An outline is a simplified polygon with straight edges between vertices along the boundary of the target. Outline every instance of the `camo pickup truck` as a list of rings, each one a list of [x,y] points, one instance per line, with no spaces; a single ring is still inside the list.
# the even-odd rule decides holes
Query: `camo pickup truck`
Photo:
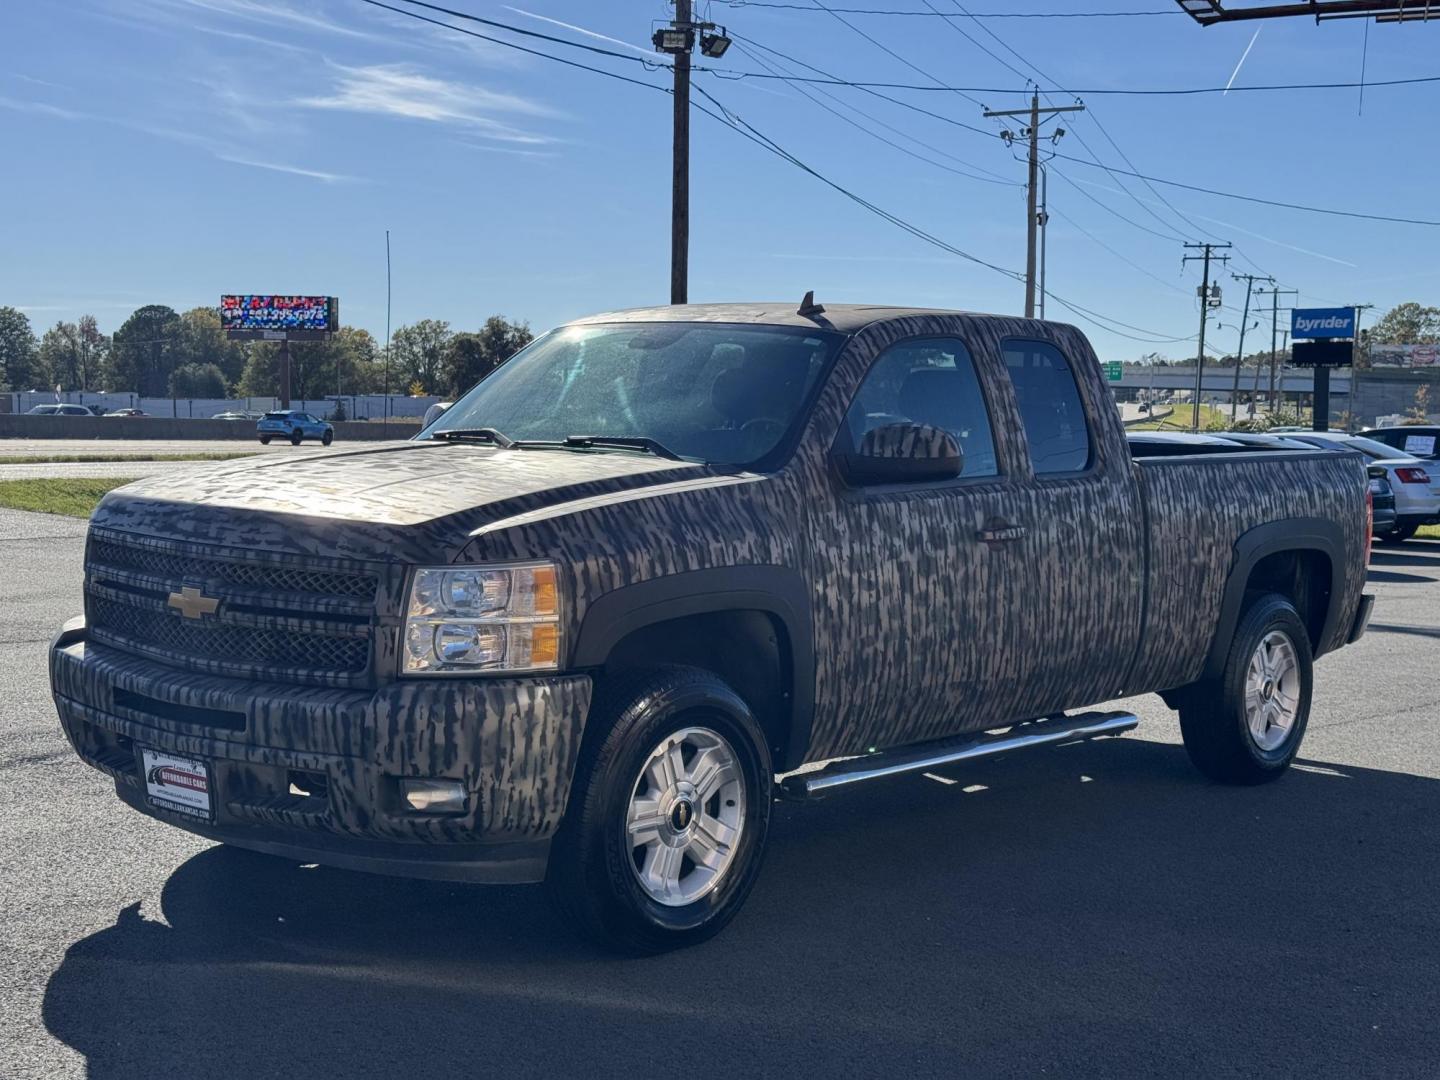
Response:
[[[711,936],[737,912],[758,875],[773,803],[989,754],[1128,730],[1133,714],[1071,711],[1149,691],[1178,709],[1188,753],[1205,776],[1246,785],[1281,775],[1306,730],[1314,659],[1355,640],[1366,627],[1367,475],[1359,455],[1321,449],[1133,457],[1088,341],[1069,325],[955,312],[805,303],[667,307],[594,316],[547,333],[479,383],[410,442],[294,457],[274,455],[141,481],[107,495],[89,525],[82,616],[63,627],[50,652],[53,693],[68,740],[134,810],[210,839],[309,863],[464,882],[547,882],[579,927],[630,952],[667,949]]]

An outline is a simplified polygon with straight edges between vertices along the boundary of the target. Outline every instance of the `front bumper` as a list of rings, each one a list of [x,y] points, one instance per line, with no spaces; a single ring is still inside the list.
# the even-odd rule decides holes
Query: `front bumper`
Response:
[[[75,620],[56,639],[49,654],[52,689],[63,729],[81,759],[114,778],[119,796],[136,810],[203,836],[264,852],[353,869],[450,880],[520,882],[543,879],[550,839],[563,816],[591,697],[591,679],[581,675],[527,678],[404,680],[373,690],[323,689],[198,675],[87,642],[82,620]],[[138,759],[142,748],[202,759],[210,764],[214,821],[199,821],[149,804]],[[444,815],[411,811],[401,797],[400,780],[409,776],[460,780],[468,796],[464,812]]]

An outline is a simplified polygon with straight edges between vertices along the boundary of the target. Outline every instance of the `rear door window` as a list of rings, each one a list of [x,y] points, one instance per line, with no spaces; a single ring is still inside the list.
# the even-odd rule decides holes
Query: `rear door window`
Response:
[[[1090,431],[1072,366],[1058,349],[1046,342],[1010,339],[1002,344],[1003,357],[1011,380],[1026,436],[1033,468],[1037,475],[1079,472],[1089,467],[1092,455]]]

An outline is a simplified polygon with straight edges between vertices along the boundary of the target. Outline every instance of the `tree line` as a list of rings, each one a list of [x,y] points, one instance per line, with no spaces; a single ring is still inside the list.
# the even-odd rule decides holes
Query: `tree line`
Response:
[[[60,321],[37,336],[24,311],[0,305],[0,390],[41,390],[126,392],[148,397],[213,398],[277,396],[278,343],[230,341],[222,331],[218,308],[199,307],[180,313],[163,304],[138,307],[112,334],[103,333],[94,315],[84,315],[74,322]],[[424,319],[398,328],[392,335],[388,365],[383,345],[364,329],[344,325],[326,341],[291,343],[292,396],[301,399],[385,392],[416,395],[457,396],[532,340],[530,326],[493,314],[477,331],[454,330],[446,320]]]

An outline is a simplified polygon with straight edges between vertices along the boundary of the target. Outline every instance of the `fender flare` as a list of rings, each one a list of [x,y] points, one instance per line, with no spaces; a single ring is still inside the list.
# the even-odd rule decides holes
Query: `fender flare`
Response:
[[[571,668],[600,668],[621,639],[646,626],[694,615],[737,610],[758,610],[775,617],[783,627],[789,646],[789,740],[780,765],[792,767],[802,761],[808,748],[814,709],[815,671],[813,631],[806,585],[798,570],[776,565],[746,565],[684,572],[647,580],[604,593],[588,606],[581,622],[571,654]]]
[[[1328,604],[1315,656],[1321,655],[1325,642],[1332,640],[1335,629],[1341,620],[1339,589],[1337,585],[1337,575],[1345,560],[1344,535],[1339,523],[1319,518],[1295,518],[1258,525],[1242,534],[1235,544],[1231,567],[1225,583],[1217,626],[1201,677],[1207,680],[1218,678],[1223,668],[1242,611],[1247,583],[1253,569],[1263,558],[1280,552],[1297,551],[1316,551],[1329,559],[1331,577]]]

